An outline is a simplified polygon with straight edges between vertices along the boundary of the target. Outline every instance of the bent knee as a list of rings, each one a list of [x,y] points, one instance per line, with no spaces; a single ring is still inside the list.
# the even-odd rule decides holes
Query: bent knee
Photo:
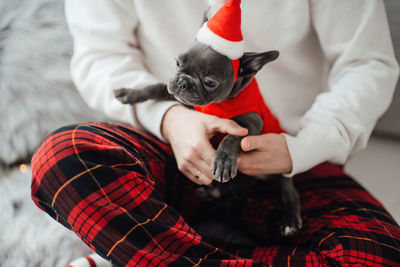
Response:
[[[134,166],[137,160],[130,151],[134,151],[133,142],[121,133],[118,128],[118,125],[101,123],[79,123],[62,127],[49,134],[42,143],[33,156],[31,161],[32,169],[32,197],[36,202],[43,201],[46,203],[52,202],[52,198],[61,190],[59,189],[72,181],[75,177],[90,174],[96,168],[101,169],[105,172],[117,165],[121,165]]]
[[[41,144],[34,154],[31,161],[32,169],[32,175],[31,194],[33,199],[37,205],[41,202],[46,203],[50,200],[39,191],[47,192],[48,196],[50,192],[57,191],[58,187],[66,180],[69,175],[65,172],[72,171],[73,167],[73,162],[77,160],[77,155],[83,151],[94,150],[98,149],[100,137],[99,133],[101,130],[97,127],[101,124],[95,123],[79,123],[62,127],[49,134]]]
[[[40,177],[51,167],[55,164],[71,155],[86,151],[95,150],[99,150],[101,145],[103,147],[106,145],[110,146],[112,142],[106,136],[110,136],[110,133],[105,133],[109,127],[105,124],[97,123],[79,123],[77,124],[67,125],[56,130],[49,134],[41,144],[34,154],[31,161],[33,174]],[[117,146],[115,143],[111,145]]]

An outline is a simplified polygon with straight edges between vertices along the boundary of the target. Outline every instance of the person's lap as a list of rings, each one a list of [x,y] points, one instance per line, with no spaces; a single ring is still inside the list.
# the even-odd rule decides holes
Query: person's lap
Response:
[[[308,172],[294,177],[296,187],[301,195],[303,228],[298,236],[284,239],[280,237],[279,224],[282,215],[279,186],[271,181],[258,181],[246,176],[237,176],[231,184],[221,184],[222,194],[221,198],[205,197],[204,191],[184,177],[177,169],[170,147],[158,140],[128,126],[117,124],[84,123],[62,128],[54,132],[41,146],[32,161],[33,169],[32,196],[37,205],[74,232],[93,249],[101,255],[109,258],[116,264],[155,263],[161,260],[165,263],[187,264],[206,263],[210,266],[222,264],[253,263],[280,265],[313,263],[330,264],[360,263],[365,265],[378,264],[394,265],[400,259],[400,231],[398,226],[379,202],[339,168],[331,164],[322,164]],[[225,240],[201,236],[192,227],[209,218],[216,219],[247,234],[255,245],[227,244]],[[249,259],[240,261],[235,255]]]

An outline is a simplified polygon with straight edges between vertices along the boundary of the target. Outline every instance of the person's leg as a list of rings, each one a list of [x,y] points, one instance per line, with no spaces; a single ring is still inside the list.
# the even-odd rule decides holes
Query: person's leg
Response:
[[[279,184],[271,182],[258,182],[246,197],[227,201],[225,208],[225,213],[219,212],[223,217],[240,225],[255,237],[258,237],[259,244],[257,248],[233,250],[226,248],[231,253],[265,262],[274,266],[400,266],[400,227],[380,203],[367,191],[338,167],[330,164],[322,164],[308,172],[293,178],[300,195],[303,224],[303,228],[300,233],[292,238],[281,238],[279,229],[282,213]]]
[[[100,255],[108,259],[117,266],[162,266],[167,264],[183,266],[195,266],[202,264],[209,266],[256,266],[257,262],[250,259],[241,259],[208,244],[186,223],[199,215],[204,204],[202,198],[197,196],[194,191],[197,187],[177,171],[176,164],[169,147],[161,142],[130,127],[116,124],[84,123],[61,128],[50,135],[42,144],[32,159],[32,198],[38,206],[59,222],[76,233],[86,244]]]

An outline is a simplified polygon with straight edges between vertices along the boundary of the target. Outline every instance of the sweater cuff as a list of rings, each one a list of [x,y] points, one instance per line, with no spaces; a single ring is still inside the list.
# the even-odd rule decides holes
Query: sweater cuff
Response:
[[[346,149],[342,143],[338,140],[336,136],[330,136],[329,133],[318,131],[316,126],[314,129],[310,128],[301,130],[295,137],[287,134],[283,134],[285,138],[292,161],[292,171],[283,175],[289,178],[297,174],[305,172],[321,163],[328,161],[343,164],[346,158],[342,158],[343,152]]]
[[[143,103],[138,104],[134,106],[135,119],[140,126],[163,141],[166,142],[165,138],[161,135],[161,125],[165,112],[171,107],[179,103],[175,101],[160,101],[150,100]]]

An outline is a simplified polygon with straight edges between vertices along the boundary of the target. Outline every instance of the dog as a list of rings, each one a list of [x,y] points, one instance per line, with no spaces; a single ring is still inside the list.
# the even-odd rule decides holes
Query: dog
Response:
[[[278,59],[279,51],[269,51],[261,53],[243,53],[242,46],[237,50],[237,43],[232,44],[226,41],[214,43],[215,35],[219,31],[223,39],[228,29],[232,30],[233,38],[243,39],[240,28],[240,0],[228,0],[224,6],[217,11],[209,21],[210,9],[205,12],[203,18],[203,25],[197,35],[196,41],[185,51],[176,58],[177,71],[173,78],[167,83],[159,83],[148,86],[142,89],[135,89],[123,88],[114,90],[115,97],[124,104],[136,104],[148,100],[177,100],[187,107],[192,107],[198,111],[232,120],[248,130],[248,135],[257,135],[270,132],[277,133],[283,132],[280,127],[279,122],[265,104],[254,76],[268,63]],[[214,180],[223,183],[230,181],[237,175],[237,158],[241,151],[241,141],[243,137],[226,135],[218,145],[214,158],[211,165],[211,170]],[[284,236],[294,236],[302,227],[299,196],[292,179],[275,175],[271,177],[279,177],[281,188],[281,197],[285,208],[280,232]],[[255,177],[263,180],[268,177]]]
[[[235,82],[231,61],[225,56],[220,54],[209,46],[195,41],[190,48],[176,58],[177,72],[173,79],[168,84],[158,83],[139,90],[125,88],[113,90],[116,98],[124,104],[136,104],[150,99],[161,100],[177,100],[187,106],[203,106],[224,101],[235,97],[254,80],[255,74],[266,64],[277,59],[279,55],[279,51],[270,51],[262,53],[245,53],[240,59],[239,69]],[[226,135],[220,143],[211,166],[211,172],[217,182],[228,182],[237,175],[237,157],[241,151],[240,145],[242,137]],[[284,205],[284,213],[281,233],[285,236],[291,236],[298,232],[302,227],[299,196],[292,179],[280,176],[282,201]],[[249,135],[258,135],[262,132],[264,121],[256,112],[250,112],[230,118],[247,129]]]

